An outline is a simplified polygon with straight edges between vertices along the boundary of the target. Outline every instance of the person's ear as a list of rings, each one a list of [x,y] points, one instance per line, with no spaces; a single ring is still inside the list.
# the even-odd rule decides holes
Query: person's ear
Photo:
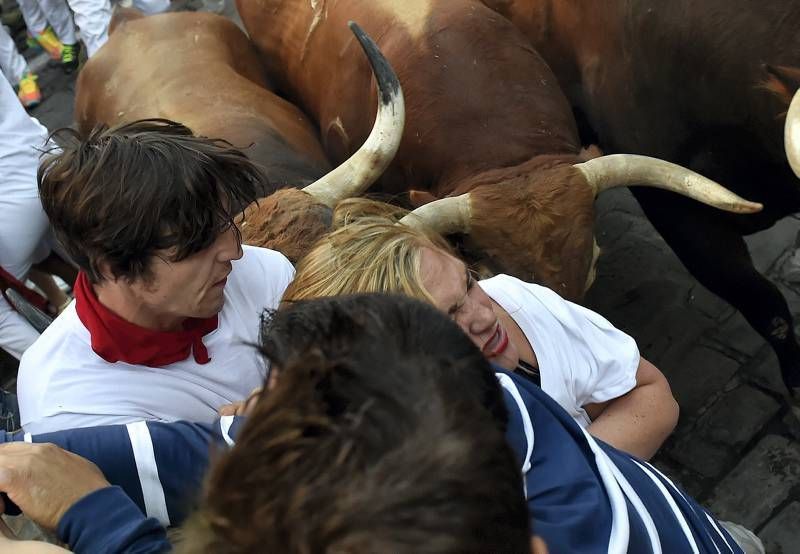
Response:
[[[531,536],[531,554],[548,554],[548,549],[545,542],[539,537],[535,535]]]
[[[96,268],[101,277],[108,282],[112,282],[116,281],[116,277],[112,273],[110,264],[104,260],[98,260],[96,264]]]

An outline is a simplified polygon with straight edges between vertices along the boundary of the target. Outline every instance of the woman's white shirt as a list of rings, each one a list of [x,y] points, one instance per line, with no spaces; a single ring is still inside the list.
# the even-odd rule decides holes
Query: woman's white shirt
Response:
[[[537,358],[541,377],[541,388],[559,404],[584,428],[592,422],[583,408],[586,404],[603,402],[624,395],[635,387],[640,354],[634,339],[613,326],[608,320],[593,311],[563,299],[550,289],[506,275],[500,275],[478,282],[483,290],[512,317],[527,338]]]

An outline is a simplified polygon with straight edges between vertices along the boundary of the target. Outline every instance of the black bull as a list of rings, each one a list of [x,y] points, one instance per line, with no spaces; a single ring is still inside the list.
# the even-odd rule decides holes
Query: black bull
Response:
[[[653,189],[631,189],[648,218],[694,277],[741,312],[756,331],[766,339],[777,354],[785,384],[800,394],[800,351],[791,314],[779,289],[755,269],[743,236],[771,227],[779,219],[800,211],[800,181],[791,173],[783,149],[783,124],[788,102],[800,83],[800,3],[791,0],[757,3],[747,0],[676,0],[672,2],[607,0],[483,0],[487,4],[512,20],[529,38],[550,65],[574,107],[587,118],[590,131],[605,150],[643,154],[663,158],[698,171],[744,197],[765,204],[761,214],[741,216],[713,210],[685,198]]]

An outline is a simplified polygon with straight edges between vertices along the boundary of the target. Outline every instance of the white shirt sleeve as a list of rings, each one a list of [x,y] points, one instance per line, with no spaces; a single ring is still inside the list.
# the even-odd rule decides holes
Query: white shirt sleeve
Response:
[[[575,365],[572,370],[573,385],[575,397],[581,405],[602,402],[624,395],[635,387],[640,355],[637,345],[633,338],[615,327],[604,317],[582,306],[560,299],[565,305],[565,311],[571,316],[561,321],[571,326],[575,337],[581,344],[572,345],[585,357],[585,363]]]
[[[279,252],[265,248],[243,245],[247,262],[247,272],[243,277],[254,281],[247,290],[258,290],[264,286],[266,295],[264,307],[273,308],[277,307],[286,289],[294,277],[295,269],[289,260]]]

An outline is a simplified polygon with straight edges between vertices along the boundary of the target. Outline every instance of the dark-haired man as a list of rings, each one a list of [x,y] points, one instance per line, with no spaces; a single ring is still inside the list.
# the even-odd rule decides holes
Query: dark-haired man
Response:
[[[62,149],[45,159],[38,174],[41,201],[59,240],[81,269],[75,288],[75,301],[52,324],[21,360],[18,387],[22,423],[25,430],[37,433],[62,429],[146,420],[211,422],[220,406],[241,399],[264,381],[265,365],[251,346],[257,339],[259,315],[263,309],[275,307],[294,273],[291,264],[279,252],[242,246],[233,218],[265,186],[263,174],[239,151],[222,142],[193,136],[187,127],[164,120],[143,120],[112,129],[96,129],[84,140],[68,128],[55,134]]]

